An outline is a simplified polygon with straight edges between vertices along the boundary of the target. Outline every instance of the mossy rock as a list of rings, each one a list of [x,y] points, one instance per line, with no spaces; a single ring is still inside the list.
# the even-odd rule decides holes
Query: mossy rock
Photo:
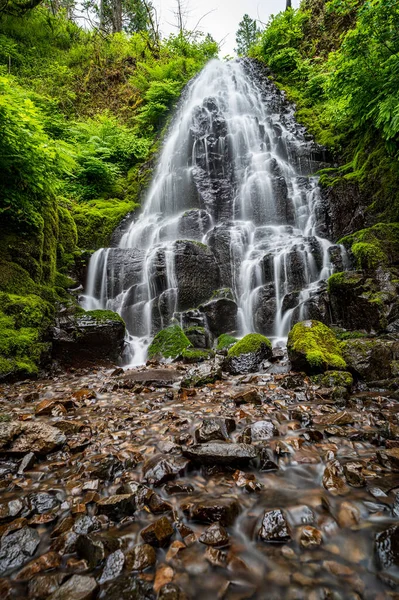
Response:
[[[195,348],[186,348],[182,351],[181,356],[184,363],[190,363],[188,364],[194,363],[203,362],[213,357],[215,353],[211,350],[206,350]]]
[[[376,381],[388,379],[396,376],[396,359],[399,354],[399,342],[375,338],[369,339],[366,338],[362,339],[354,339],[344,341],[340,344],[343,356],[348,365],[348,369],[354,374],[357,379],[368,381]]]
[[[340,388],[344,388],[349,391],[353,385],[353,377],[351,373],[347,371],[327,371],[322,375],[317,375],[312,377],[313,382],[324,387]]]
[[[216,350],[220,351],[224,349],[229,348],[233,345],[239,341],[237,338],[228,334],[223,334],[218,337],[217,341]]]
[[[209,331],[205,327],[199,326],[192,326],[185,329],[184,328],[184,332],[187,337],[191,343],[195,348],[202,349],[208,349],[211,345],[212,341],[212,337]]]
[[[360,230],[351,235],[342,238],[340,242],[350,249],[355,259],[357,268],[368,270],[373,270],[380,266],[385,266],[399,263],[399,223],[377,223],[375,226]]]
[[[346,365],[338,341],[333,331],[321,322],[313,320],[308,320],[297,323],[291,330],[288,337],[287,347],[289,356],[293,370],[299,371],[303,371],[309,374],[315,374],[323,372],[329,369],[338,370],[346,370]]]
[[[151,343],[148,349],[148,357],[151,358],[158,357],[175,359],[182,355],[183,351],[192,347],[191,343],[180,326],[176,324],[177,325],[172,325],[158,332]]]
[[[224,366],[231,374],[240,374],[253,372],[257,371],[265,360],[272,357],[272,346],[270,340],[266,337],[260,334],[253,333],[245,336],[234,344],[228,351]]]

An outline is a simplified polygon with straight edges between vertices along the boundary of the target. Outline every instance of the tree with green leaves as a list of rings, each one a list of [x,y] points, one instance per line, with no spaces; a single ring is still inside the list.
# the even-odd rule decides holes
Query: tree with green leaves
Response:
[[[258,30],[256,20],[250,18],[248,14],[245,14],[241,22],[239,23],[239,27],[236,34],[236,42],[237,46],[235,50],[239,56],[243,56],[247,54],[249,49],[251,45],[255,43],[258,35]]]

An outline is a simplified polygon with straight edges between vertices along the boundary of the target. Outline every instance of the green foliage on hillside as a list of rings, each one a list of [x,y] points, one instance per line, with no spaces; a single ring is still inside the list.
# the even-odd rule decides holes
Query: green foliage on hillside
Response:
[[[290,9],[271,18],[259,41],[251,49],[250,54],[267,63],[277,82],[297,104],[297,116],[315,136],[317,140],[335,153],[343,166],[323,175],[323,182],[330,185],[340,180],[357,182],[370,200],[369,211],[375,220],[393,221],[399,218],[399,89],[397,84],[399,72],[399,4],[393,0],[330,0],[304,0],[298,10]]]
[[[8,295],[7,311],[10,305],[20,306],[23,298],[37,298],[37,310],[42,311],[43,321],[23,327],[0,305],[0,312],[5,338],[0,341],[0,354],[5,357],[0,366],[0,378],[11,373],[21,375],[35,373],[40,356],[48,350],[41,340],[49,323],[55,302],[68,300],[64,288],[74,283],[67,275],[83,250],[93,250],[108,244],[113,230],[124,216],[138,206],[142,192],[148,182],[161,133],[167,124],[169,115],[184,86],[219,49],[212,38],[184,33],[159,41],[146,28],[131,35],[120,32],[108,35],[94,29],[88,32],[69,19],[62,10],[56,14],[35,2],[22,11],[2,11],[0,17],[0,290]],[[10,343],[14,330],[16,343]]]

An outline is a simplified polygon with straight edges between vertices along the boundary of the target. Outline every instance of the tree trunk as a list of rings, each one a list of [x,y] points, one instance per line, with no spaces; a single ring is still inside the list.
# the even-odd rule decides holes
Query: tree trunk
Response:
[[[286,10],[290,9],[291,7],[292,9],[292,1],[290,0],[286,0]]]

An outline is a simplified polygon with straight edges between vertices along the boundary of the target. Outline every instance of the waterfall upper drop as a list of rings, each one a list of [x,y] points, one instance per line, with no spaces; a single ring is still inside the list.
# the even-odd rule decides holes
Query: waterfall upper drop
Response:
[[[146,349],[151,337],[175,317],[185,326],[204,325],[214,336],[235,329],[241,334],[256,331],[275,338],[286,336],[292,323],[307,317],[319,318],[319,307],[313,300],[318,291],[318,282],[327,278],[333,271],[333,263],[341,269],[344,258],[340,248],[319,236],[316,215],[320,200],[317,177],[312,175],[317,169],[317,148],[294,119],[293,109],[270,81],[260,76],[257,64],[249,60],[226,62],[212,60],[185,90],[164,143],[157,167],[140,216],[135,218],[122,236],[118,247],[98,250],[91,259],[86,294],[82,303],[86,309],[105,308],[117,311],[125,320],[130,335],[131,363],[144,363]]]

